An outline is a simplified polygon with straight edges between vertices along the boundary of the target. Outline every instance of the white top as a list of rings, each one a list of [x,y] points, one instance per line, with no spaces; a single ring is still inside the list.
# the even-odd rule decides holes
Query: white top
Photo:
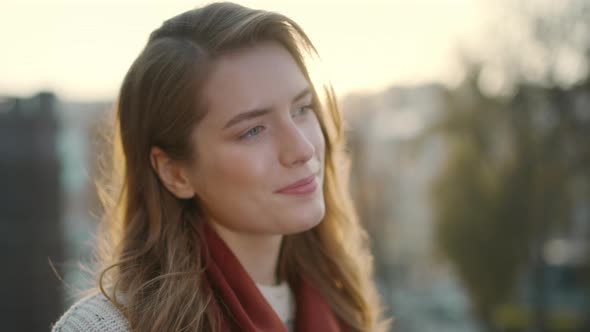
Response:
[[[278,285],[271,286],[265,285],[257,284],[258,288],[267,301],[275,311],[280,319],[286,326],[288,331],[294,331],[295,301],[293,293],[286,281],[284,281]]]

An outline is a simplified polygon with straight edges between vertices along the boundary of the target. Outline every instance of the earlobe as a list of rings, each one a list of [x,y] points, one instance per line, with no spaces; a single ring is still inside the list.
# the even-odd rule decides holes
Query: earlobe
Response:
[[[181,165],[170,158],[163,150],[156,146],[153,146],[150,151],[150,162],[153,170],[167,190],[180,199],[188,199],[194,197],[195,193],[192,187],[189,177],[185,174],[185,170]]]

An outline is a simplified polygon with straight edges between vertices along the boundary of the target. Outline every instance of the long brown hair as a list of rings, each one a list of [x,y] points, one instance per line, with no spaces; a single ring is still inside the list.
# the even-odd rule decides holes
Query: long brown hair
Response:
[[[279,263],[279,274],[290,281],[298,274],[304,274],[321,292],[339,319],[353,331],[373,331],[377,329],[380,308],[372,278],[372,258],[368,246],[366,233],[360,225],[348,192],[348,157],[344,151],[343,125],[333,90],[329,84],[318,86],[311,81],[306,59],[317,57],[317,52],[305,33],[294,21],[277,13],[247,8],[233,3],[215,3],[176,16],[164,22],[161,27],[152,32],[146,46],[129,69],[121,86],[113,129],[112,171],[99,189],[106,210],[100,227],[98,253],[100,268],[98,287],[125,315],[133,331],[202,331],[215,330],[218,320],[210,304],[214,300],[203,273],[205,266],[201,257],[199,224],[204,222],[198,201],[178,199],[163,187],[149,162],[151,146],[158,146],[173,159],[190,162],[194,157],[190,134],[205,115],[203,96],[199,95],[200,88],[206,80],[214,60],[224,52],[270,40],[278,42],[289,51],[314,89],[318,106],[318,116],[326,143],[324,194],[326,209],[324,220],[316,227],[300,234],[285,236]]]

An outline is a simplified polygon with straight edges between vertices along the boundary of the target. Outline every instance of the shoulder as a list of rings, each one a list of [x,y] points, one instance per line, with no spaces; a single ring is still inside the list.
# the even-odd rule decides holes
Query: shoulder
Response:
[[[127,332],[130,330],[126,319],[116,307],[101,293],[97,292],[81,299],[72,305],[53,326],[52,332],[80,332],[84,331],[93,332]]]

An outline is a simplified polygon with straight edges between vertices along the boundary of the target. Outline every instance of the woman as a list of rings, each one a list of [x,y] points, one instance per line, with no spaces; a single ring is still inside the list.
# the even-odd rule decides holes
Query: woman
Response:
[[[118,102],[113,154],[121,180],[111,177],[111,204],[103,221],[101,261],[104,265],[98,277],[98,292],[87,296],[71,307],[53,327],[55,331],[377,331],[379,306],[371,275],[371,257],[367,248],[366,235],[356,219],[346,186],[346,172],[341,171],[344,155],[341,120],[331,88],[314,86],[307,64],[315,49],[301,28],[286,16],[229,3],[216,3],[173,17],[152,33],[145,48],[132,65],[123,81]]]

